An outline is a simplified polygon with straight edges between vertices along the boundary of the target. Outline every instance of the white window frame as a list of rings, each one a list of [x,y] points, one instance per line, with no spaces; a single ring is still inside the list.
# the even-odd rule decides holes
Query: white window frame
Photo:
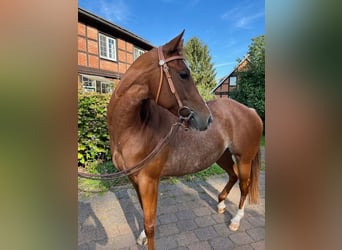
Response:
[[[96,80],[92,80],[82,75],[81,76],[81,82],[83,89],[84,92],[96,92]],[[91,85],[86,85],[84,84],[88,84],[91,83]]]
[[[100,58],[102,58],[113,61],[117,61],[117,54],[116,43],[116,39],[113,38],[100,33],[99,34],[99,52]],[[111,45],[111,46],[108,45],[112,44]]]
[[[112,85],[108,82],[100,82],[101,91],[100,89],[101,94],[112,93],[113,89],[112,90]],[[109,91],[107,92],[102,90],[107,90],[105,89],[109,88]]]
[[[237,84],[237,77],[235,76],[231,76],[229,80],[229,86],[236,86]]]
[[[133,55],[133,59],[134,61],[140,56],[145,53],[145,51],[139,48],[135,47],[134,48]]]
[[[108,81],[108,82],[91,79],[89,77],[81,75],[81,82],[83,89],[84,92],[94,92],[104,94],[108,93],[112,93],[113,89],[113,87],[112,83]],[[99,82],[100,84],[97,83]],[[108,90],[107,92],[105,91]]]

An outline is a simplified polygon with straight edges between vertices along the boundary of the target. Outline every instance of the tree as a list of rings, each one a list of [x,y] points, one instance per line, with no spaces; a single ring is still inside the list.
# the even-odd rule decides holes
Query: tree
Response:
[[[249,65],[246,70],[238,73],[238,86],[235,90],[230,97],[246,105],[255,109],[264,122],[265,120],[265,39],[264,35],[252,38],[252,43],[249,45],[248,58],[251,63]]]
[[[209,92],[215,87],[216,83],[215,78],[216,74],[212,63],[211,62],[211,57],[209,53],[208,46],[203,44],[197,37],[193,37],[185,44],[185,55],[189,64],[192,76],[202,97],[206,100],[212,99],[214,97]]]

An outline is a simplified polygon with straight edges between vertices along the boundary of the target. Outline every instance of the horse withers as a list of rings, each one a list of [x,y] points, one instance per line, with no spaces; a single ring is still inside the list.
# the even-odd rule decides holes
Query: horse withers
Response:
[[[141,244],[147,243],[149,249],[154,249],[154,239],[159,180],[163,176],[180,176],[202,170],[216,162],[229,174],[229,181],[218,197],[218,206],[219,212],[224,212],[224,201],[233,185],[239,180],[241,195],[238,212],[231,221],[230,230],[237,230],[243,215],[245,199],[249,193],[250,202],[257,202],[259,193],[258,182],[260,164],[259,159],[259,145],[263,128],[262,123],[256,112],[237,102],[229,99],[211,101],[206,103],[201,98],[182,54],[183,44],[182,33],[163,46],[150,50],[139,57],[126,72],[112,96],[108,106],[107,115],[113,164],[120,170],[128,170],[140,162],[144,162],[143,167],[131,172],[129,178],[135,188],[143,211],[144,223],[144,229],[137,241]],[[178,129],[172,129],[176,124]]]

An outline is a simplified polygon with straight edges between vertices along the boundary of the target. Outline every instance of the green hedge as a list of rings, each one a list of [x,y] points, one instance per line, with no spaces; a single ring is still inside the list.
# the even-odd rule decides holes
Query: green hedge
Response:
[[[106,113],[108,103],[110,99],[110,95],[98,94],[83,94],[79,93],[78,98],[78,166],[84,166],[95,161],[107,161],[111,160],[109,138],[107,126]]]

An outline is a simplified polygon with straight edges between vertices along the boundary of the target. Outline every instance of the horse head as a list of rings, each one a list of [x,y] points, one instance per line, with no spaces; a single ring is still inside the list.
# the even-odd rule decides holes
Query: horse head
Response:
[[[189,68],[183,56],[183,32],[169,42],[158,48],[154,48],[151,52],[154,56],[154,68],[153,72],[154,77],[149,82],[149,84],[153,99],[161,106],[167,109],[174,114],[189,127],[203,131],[207,129],[212,121],[212,116],[206,104],[200,95],[195,85]],[[159,82],[155,79],[159,78]]]
[[[207,129],[212,121],[212,117],[208,107],[200,95],[192,78],[190,70],[183,56],[183,32],[169,42],[158,48],[154,48],[137,58],[127,71],[116,90],[116,96],[120,96],[134,86],[138,89],[141,96],[144,95],[146,99],[150,99],[160,106],[168,110],[175,115],[179,117],[179,119],[185,126],[202,131]]]

